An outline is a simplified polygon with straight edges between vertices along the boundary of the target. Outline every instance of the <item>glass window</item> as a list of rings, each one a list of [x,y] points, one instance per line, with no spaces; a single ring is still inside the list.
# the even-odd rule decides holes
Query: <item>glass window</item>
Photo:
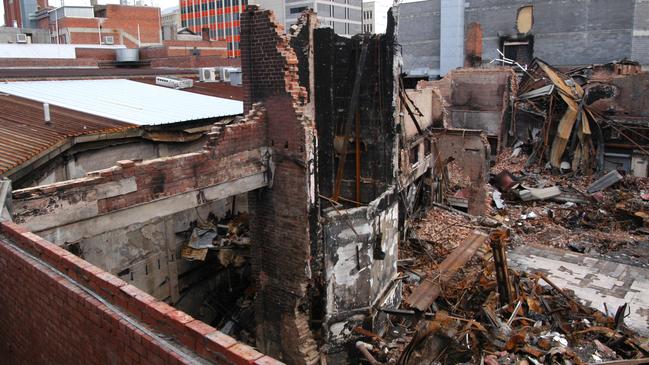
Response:
[[[300,7],[290,8],[290,14],[297,14],[301,13],[306,10],[309,7],[303,6]]]

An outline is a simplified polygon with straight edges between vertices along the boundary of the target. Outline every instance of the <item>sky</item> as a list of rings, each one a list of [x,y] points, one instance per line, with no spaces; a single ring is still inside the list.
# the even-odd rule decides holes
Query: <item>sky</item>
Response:
[[[168,8],[173,6],[177,6],[179,4],[179,0],[152,0],[151,3],[156,4],[162,9]],[[0,25],[4,24],[4,11],[2,2],[0,2]],[[375,0],[380,4],[384,6],[390,6],[393,1],[391,0]],[[420,1],[422,0],[404,0],[401,2],[407,2]],[[101,3],[101,1],[98,2]]]

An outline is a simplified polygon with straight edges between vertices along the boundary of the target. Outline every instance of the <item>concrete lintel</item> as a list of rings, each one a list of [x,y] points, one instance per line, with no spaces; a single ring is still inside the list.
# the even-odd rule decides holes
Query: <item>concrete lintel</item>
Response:
[[[98,206],[97,201],[100,199],[109,198],[130,193],[137,191],[137,184],[134,176],[129,178],[97,185],[92,191],[85,193],[93,196],[93,200],[89,201],[70,199],[62,199],[57,203],[61,206],[55,214],[37,215],[26,218],[22,225],[27,228],[33,231],[41,231],[95,217],[98,215]],[[82,193],[76,192],[77,196]]]
[[[264,187],[268,185],[264,171],[252,175],[213,186],[176,195],[137,205],[127,208],[49,229],[34,232],[44,238],[58,244],[76,242],[82,239],[138,223],[143,223],[155,218],[172,214],[197,207],[210,201],[218,200]]]
[[[4,220],[12,221],[12,194],[11,180],[0,178],[0,221],[6,221]]]

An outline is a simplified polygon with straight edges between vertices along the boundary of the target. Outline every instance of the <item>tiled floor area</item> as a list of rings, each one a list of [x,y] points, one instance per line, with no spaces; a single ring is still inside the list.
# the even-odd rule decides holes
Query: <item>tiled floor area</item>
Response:
[[[628,303],[630,307],[630,315],[624,320],[627,325],[644,335],[649,335],[649,269],[598,259],[585,255],[547,247],[529,246],[516,247],[508,253],[510,267],[524,271],[540,271],[546,273],[553,282],[560,287],[572,290],[585,304],[604,311],[604,302],[613,316],[619,306]]]

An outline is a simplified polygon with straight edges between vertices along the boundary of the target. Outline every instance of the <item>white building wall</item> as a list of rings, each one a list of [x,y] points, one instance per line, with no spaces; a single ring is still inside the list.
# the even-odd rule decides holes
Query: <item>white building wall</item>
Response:
[[[464,20],[465,0],[445,0],[441,2],[441,13],[440,30],[441,34],[440,45],[440,75],[445,75],[451,70],[463,66],[464,52]]]

